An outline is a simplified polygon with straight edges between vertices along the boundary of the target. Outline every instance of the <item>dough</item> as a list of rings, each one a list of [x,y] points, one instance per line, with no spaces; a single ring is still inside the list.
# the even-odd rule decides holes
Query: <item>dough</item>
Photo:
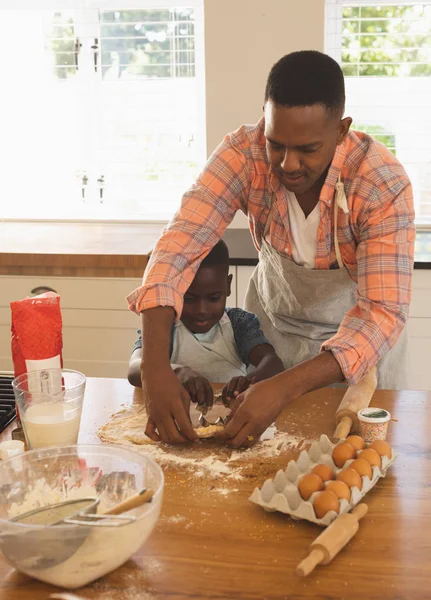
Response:
[[[145,407],[135,405],[112,415],[107,423],[98,429],[97,434],[103,442],[118,444],[140,445],[153,443],[145,434],[146,414]]]
[[[200,427],[196,429],[195,430],[198,436],[198,438],[202,439],[206,439],[215,437],[216,434],[224,429],[224,425],[210,425],[207,427]]]
[[[135,405],[112,415],[107,423],[101,427],[97,432],[98,437],[104,442],[115,444],[138,445],[155,444],[152,440],[145,435],[145,428],[147,417],[144,405],[138,406]],[[222,431],[224,427],[221,425],[211,425],[207,427],[199,427],[195,430],[200,439],[206,439],[214,437],[217,432]]]

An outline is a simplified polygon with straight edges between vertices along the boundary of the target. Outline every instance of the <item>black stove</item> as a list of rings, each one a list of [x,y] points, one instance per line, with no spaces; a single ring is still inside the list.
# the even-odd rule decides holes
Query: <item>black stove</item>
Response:
[[[4,374],[0,373],[0,433],[16,418],[16,412],[14,395],[12,387],[13,375],[11,374]]]

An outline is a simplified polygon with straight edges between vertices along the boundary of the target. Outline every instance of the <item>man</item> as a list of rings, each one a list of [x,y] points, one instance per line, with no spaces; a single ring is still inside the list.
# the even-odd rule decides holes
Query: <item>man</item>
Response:
[[[128,296],[131,309],[141,312],[145,345],[141,373],[148,397],[149,419],[146,432],[151,438],[173,443],[196,439],[184,407],[184,391],[169,365],[169,337],[173,320],[181,315],[183,296],[201,262],[222,235],[238,209],[248,215],[251,233],[260,253],[259,264],[252,277],[245,302],[246,309],[257,314],[263,330],[285,365],[286,371],[265,382],[254,385],[236,399],[224,437],[229,445],[236,447],[257,438],[289,402],[312,390],[342,381],[352,385],[378,363],[380,387],[397,389],[406,385],[406,333],[404,329],[410,304],[414,246],[414,209],[410,182],[398,160],[382,145],[364,133],[350,132],[351,117],[343,117],[345,99],[343,74],[338,64],[326,55],[313,51],[291,53],[276,62],[269,75],[265,93],[264,116],[256,126],[244,126],[226,137],[209,160],[194,186],[184,195],[180,210],[165,230],[154,251],[142,287]]]

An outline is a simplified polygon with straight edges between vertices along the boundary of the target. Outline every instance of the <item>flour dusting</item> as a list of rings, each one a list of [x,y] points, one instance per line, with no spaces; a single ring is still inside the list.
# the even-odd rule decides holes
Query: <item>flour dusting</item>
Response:
[[[161,465],[173,469],[187,470],[194,477],[198,479],[208,478],[238,481],[244,478],[246,468],[252,463],[254,469],[259,461],[271,458],[276,458],[289,452],[298,451],[313,440],[305,440],[301,437],[274,430],[271,439],[264,439],[251,448],[238,450],[230,450],[225,446],[212,444],[208,446],[204,441],[189,446],[176,447],[154,442],[144,435],[144,425],[146,417],[144,406],[135,405],[113,415],[105,425],[99,429],[98,434],[102,441],[110,443],[132,446],[135,451],[148,454]]]

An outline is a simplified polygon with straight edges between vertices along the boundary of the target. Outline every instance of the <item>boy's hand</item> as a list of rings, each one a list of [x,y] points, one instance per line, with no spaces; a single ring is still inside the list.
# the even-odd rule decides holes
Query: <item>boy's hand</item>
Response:
[[[224,387],[222,391],[222,398],[224,403],[232,404],[236,397],[248,388],[255,381],[251,377],[243,376],[238,376],[232,378]]]
[[[213,403],[213,390],[208,380],[188,367],[176,367],[175,372],[182,385],[186,389],[190,396],[191,401],[200,405],[211,407]]]

